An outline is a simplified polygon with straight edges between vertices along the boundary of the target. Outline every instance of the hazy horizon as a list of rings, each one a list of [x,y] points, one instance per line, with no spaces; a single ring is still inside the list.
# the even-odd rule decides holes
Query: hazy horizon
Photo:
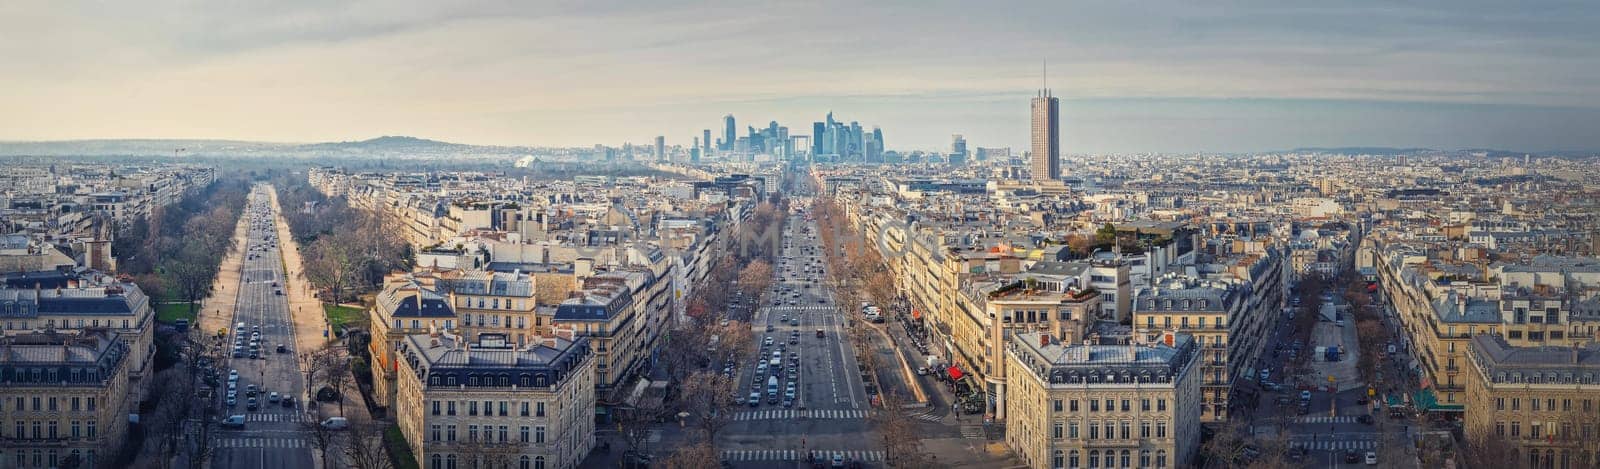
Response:
[[[656,134],[683,146],[707,127],[717,136],[724,113],[738,117],[740,131],[775,120],[802,135],[830,109],[841,120],[882,127],[890,150],[943,150],[953,134],[965,134],[971,148],[1008,146],[1020,153],[1027,141],[1027,101],[1041,85],[1040,61],[1050,61],[1049,86],[1061,98],[1063,153],[1246,152],[1308,147],[1368,146],[1533,150],[1600,150],[1600,27],[1600,5],[1579,2],[1527,4],[1465,1],[1440,10],[1367,2],[1338,6],[1139,4],[1017,2],[1000,9],[953,2],[794,5],[675,2],[637,4],[472,2],[462,4],[290,1],[257,6],[218,6],[175,1],[134,4],[20,2],[0,6],[0,23],[10,40],[0,43],[0,104],[10,111],[0,118],[0,140],[203,139],[306,143],[404,135],[465,144],[562,147],[649,142]]]

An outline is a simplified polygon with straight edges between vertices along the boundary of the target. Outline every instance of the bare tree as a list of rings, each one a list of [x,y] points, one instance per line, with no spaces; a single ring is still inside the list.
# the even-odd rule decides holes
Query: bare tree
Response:
[[[668,469],[700,469],[716,467],[720,464],[720,456],[713,445],[703,440],[693,444],[681,446],[666,458],[661,461],[662,466]]]
[[[393,469],[393,464],[385,443],[384,426],[374,423],[366,423],[351,427],[342,441],[343,453],[351,465],[357,469]]]
[[[736,404],[731,400],[738,387],[735,379],[719,373],[707,371],[693,373],[684,383],[680,395],[680,403],[685,411],[692,414],[694,424],[709,444],[715,448],[715,439],[726,426],[732,423]]]
[[[327,469],[330,467],[329,454],[330,450],[336,449],[336,438],[335,431],[326,427],[319,422],[309,420],[305,420],[300,422],[299,426],[304,434],[308,435],[313,448],[317,451],[322,461],[322,468]]]
[[[617,424],[619,435],[623,437],[624,442],[627,446],[626,450],[632,454],[645,455],[649,454],[648,443],[652,428],[663,415],[665,410],[658,405],[656,400],[643,400],[636,406],[618,413]]]
[[[762,301],[763,295],[774,282],[772,265],[762,260],[754,260],[749,263],[739,272],[738,279],[740,291],[754,304],[759,305]]]
[[[892,394],[881,394],[883,407],[871,413],[868,419],[869,423],[880,438],[885,451],[885,463],[891,467],[916,467],[930,463],[924,457],[926,453],[922,451],[921,434],[909,417],[902,413],[900,404],[905,400],[901,396]]]
[[[506,441],[496,441],[491,438],[490,433],[480,436],[469,433],[466,441],[457,443],[458,452],[464,455],[470,460],[475,459],[480,462],[483,469],[511,469],[517,461],[518,456],[522,454],[523,444]],[[474,467],[469,463],[468,467]]]

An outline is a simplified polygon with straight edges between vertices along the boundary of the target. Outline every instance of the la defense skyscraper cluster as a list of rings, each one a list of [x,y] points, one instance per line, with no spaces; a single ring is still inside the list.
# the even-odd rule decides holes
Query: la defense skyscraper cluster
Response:
[[[1031,154],[1030,165],[1031,177],[1033,181],[1057,180],[1061,178],[1060,166],[1059,99],[1052,96],[1048,88],[1041,88],[1037,96],[1031,100]]]

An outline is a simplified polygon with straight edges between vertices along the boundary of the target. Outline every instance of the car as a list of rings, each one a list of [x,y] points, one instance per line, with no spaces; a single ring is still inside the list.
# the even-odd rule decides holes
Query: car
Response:
[[[797,344],[800,342],[799,341],[798,337],[791,337],[789,340],[789,344]]]
[[[276,347],[276,352],[279,353],[286,353],[289,351],[288,350],[285,344],[278,344]]]
[[[247,401],[247,410],[251,411],[255,411],[259,409],[259,404],[256,398],[249,398]]]
[[[225,401],[227,407],[233,407],[237,405],[237,399],[233,396],[229,396]]]
[[[246,392],[248,396],[255,396],[259,389],[255,384],[251,384],[246,386]]]
[[[768,324],[766,327],[766,332],[772,332],[775,330],[775,326]]]
[[[323,428],[331,430],[342,430],[348,428],[349,424],[347,419],[343,417],[331,417],[321,422],[320,424]]]
[[[794,399],[790,398],[785,398],[782,402],[782,406],[786,408],[790,408],[793,407],[794,403]]]
[[[294,408],[295,406],[294,397],[287,395],[283,395],[280,402],[281,406],[285,408]]]
[[[249,355],[250,360],[251,359],[260,359],[261,357],[259,351],[252,351]]]
[[[1309,401],[1311,398],[1311,394],[1309,390],[1302,390],[1300,394],[1300,399],[1303,401]]]
[[[768,346],[773,345],[774,339],[770,336],[766,336],[764,339],[763,344]]]
[[[1364,463],[1370,466],[1374,466],[1378,464],[1378,458],[1376,453],[1372,451],[1367,451],[1364,456]]]
[[[825,334],[823,330],[818,328],[815,332],[815,336],[818,338],[824,338]]]
[[[232,415],[222,420],[221,425],[225,428],[231,428],[240,429],[244,428],[246,419],[244,415],[240,414],[236,415]]]
[[[928,375],[929,371],[929,367],[918,367],[916,371],[916,374],[920,376],[924,376]]]
[[[230,369],[228,379],[229,382],[237,382],[239,378],[239,375],[236,369]]]
[[[271,392],[268,396],[267,401],[270,403],[278,403],[280,400],[280,395],[276,392]]]

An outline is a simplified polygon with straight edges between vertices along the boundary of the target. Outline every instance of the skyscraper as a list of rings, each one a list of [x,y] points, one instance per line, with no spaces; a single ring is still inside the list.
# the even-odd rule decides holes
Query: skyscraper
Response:
[[[709,156],[711,152],[711,148],[712,142],[711,134],[709,129],[703,129],[702,144],[702,149],[701,153],[705,156]]]
[[[665,155],[664,136],[657,136],[655,139],[655,146],[654,148],[656,161],[665,161]]]
[[[967,142],[963,135],[959,134],[954,134],[952,137],[951,152],[952,159],[960,158],[964,160],[967,155]]]
[[[736,122],[733,114],[729,114],[724,117],[724,134],[721,141],[722,147],[718,149],[724,151],[733,151],[734,143],[737,139],[736,130]]]
[[[1040,90],[1038,95],[1031,100],[1031,176],[1034,181],[1057,180],[1061,178],[1059,150],[1059,103],[1058,98],[1051,96],[1048,88]]]

